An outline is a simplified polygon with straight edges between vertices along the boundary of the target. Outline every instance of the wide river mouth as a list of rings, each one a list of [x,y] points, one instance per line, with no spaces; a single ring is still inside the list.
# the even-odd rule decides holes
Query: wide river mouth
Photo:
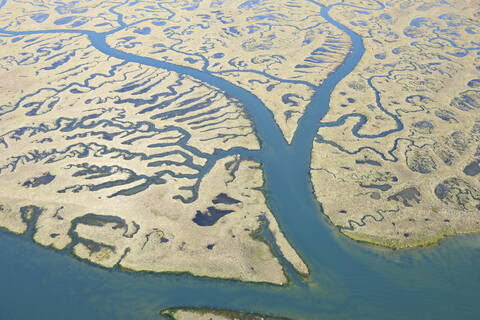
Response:
[[[343,63],[318,88],[301,121],[291,144],[286,143],[278,126],[272,125],[273,117],[255,96],[205,71],[201,71],[124,53],[108,46],[103,35],[83,31],[98,50],[117,58],[187,74],[221,89],[243,102],[252,118],[263,149],[259,153],[243,155],[261,162],[264,173],[267,202],[286,236],[310,268],[310,277],[306,280],[299,279],[295,274],[290,274],[292,282],[284,287],[196,277],[189,275],[134,273],[103,269],[76,259],[68,254],[41,247],[33,242],[29,236],[16,236],[0,229],[0,250],[2,257],[0,268],[0,319],[157,319],[159,310],[177,307],[201,307],[243,311],[301,319],[452,319],[473,319],[475,314],[480,314],[479,298],[480,268],[480,235],[461,236],[443,241],[431,247],[397,252],[365,244],[356,243],[341,235],[321,213],[321,206],[316,201],[311,188],[309,172],[312,143],[318,129],[320,119],[328,112],[330,96],[337,83],[351,72],[361,59],[364,49],[361,38],[339,22],[329,18],[329,7],[318,7],[325,19],[349,35],[352,42],[352,50]]]

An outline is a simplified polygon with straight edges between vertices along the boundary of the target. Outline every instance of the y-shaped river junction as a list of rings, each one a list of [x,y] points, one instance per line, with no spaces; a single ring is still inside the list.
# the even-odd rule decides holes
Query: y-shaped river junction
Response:
[[[474,1],[408,0],[280,1],[276,0],[106,1],[95,0],[67,2],[3,0],[0,5],[0,149],[0,229],[2,299],[0,318],[251,319],[403,319],[408,317],[425,319],[474,318],[478,310],[480,227],[480,96],[480,5]]]

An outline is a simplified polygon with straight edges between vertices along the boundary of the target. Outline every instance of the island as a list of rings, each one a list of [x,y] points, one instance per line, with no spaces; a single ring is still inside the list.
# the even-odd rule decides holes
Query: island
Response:
[[[173,308],[171,309],[167,309],[160,312],[162,316],[168,317],[168,319],[179,320],[289,320],[286,318],[273,317],[262,315],[249,313],[229,311],[224,310],[208,309],[199,309],[177,308]]]
[[[209,27],[217,38],[223,33],[228,13],[231,25],[223,59],[218,49],[201,54],[220,63],[208,74],[242,79],[242,86],[265,90],[265,99],[282,98],[277,91],[280,87],[293,85],[280,79],[277,63],[294,64],[296,56],[262,55],[262,51],[245,48],[251,54],[252,71],[247,74],[226,69],[230,60],[239,60],[236,35],[252,27],[248,22],[258,14],[248,6],[225,4],[224,15],[206,1],[194,16],[200,20],[184,24],[191,11],[182,3],[169,2],[147,10],[144,2],[104,1],[37,4],[26,1],[9,1],[0,10],[1,71],[0,86],[3,94],[1,103],[0,226],[18,234],[25,234],[41,245],[70,252],[77,257],[107,268],[135,271],[186,273],[202,276],[284,284],[289,283],[281,261],[291,265],[301,277],[309,274],[308,267],[286,239],[265,201],[261,163],[253,159],[260,146],[253,124],[242,102],[225,92],[222,86],[212,86],[191,69],[197,66],[192,60],[206,61],[184,49],[185,53],[178,53],[180,43],[194,45],[189,50],[196,50],[195,33]],[[301,19],[306,26],[318,26],[319,37],[310,34],[311,41],[326,41],[318,14],[304,21],[300,7],[283,20],[293,22]],[[309,100],[301,97],[305,85],[298,85],[302,88],[285,95],[282,110]],[[151,37],[161,29],[168,40],[163,48]],[[184,39],[173,40],[180,25],[187,29],[180,32],[189,36]],[[270,2],[277,11],[285,10],[286,3]],[[289,45],[281,39],[274,41],[279,50]],[[286,28],[291,39],[297,28]],[[131,12],[143,12],[138,17]],[[272,74],[262,74],[270,68]]]

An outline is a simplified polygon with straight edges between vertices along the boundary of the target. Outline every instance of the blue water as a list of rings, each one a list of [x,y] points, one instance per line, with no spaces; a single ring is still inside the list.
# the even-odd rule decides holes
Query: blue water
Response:
[[[238,153],[261,162],[264,172],[266,198],[283,231],[310,268],[311,276],[305,281],[289,271],[292,283],[284,287],[265,284],[252,284],[235,281],[201,278],[185,275],[131,273],[103,269],[78,260],[66,253],[40,247],[27,236],[17,236],[0,230],[0,253],[2,258],[0,266],[0,319],[156,319],[159,310],[174,307],[209,307],[285,316],[295,319],[468,319],[480,318],[480,307],[477,302],[480,297],[480,238],[476,236],[464,236],[449,240],[430,248],[396,252],[350,241],[328,223],[313,195],[309,174],[309,168],[312,144],[321,120],[328,111],[330,95],[336,84],[353,70],[364,53],[362,39],[342,24],[329,18],[329,8],[320,8],[323,17],[350,36],[352,43],[352,50],[343,63],[316,90],[290,145],[285,140],[272,115],[256,96],[212,74],[205,69],[199,70],[126,53],[109,47],[105,40],[106,35],[88,31],[55,30],[49,31],[15,32],[1,31],[5,33],[18,34],[73,32],[87,35],[95,48],[113,57],[191,76],[220,89],[241,101],[246,107],[255,126],[262,148],[259,152],[250,153],[238,149]],[[397,128],[381,133],[382,137],[402,129],[403,125],[395,115],[386,113],[397,121]]]

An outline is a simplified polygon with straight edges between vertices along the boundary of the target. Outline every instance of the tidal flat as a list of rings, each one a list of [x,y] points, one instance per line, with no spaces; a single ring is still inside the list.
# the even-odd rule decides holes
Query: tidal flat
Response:
[[[479,246],[476,237],[457,236],[454,241],[423,249],[446,236],[480,232],[480,44],[480,5],[474,1],[400,0],[291,1],[287,0],[78,1],[68,2],[1,0],[0,5],[0,209],[0,233],[9,261],[1,271],[11,292],[3,301],[18,301],[17,296],[56,296],[67,289],[69,298],[91,302],[91,317],[202,319],[376,319],[401,319],[427,313],[431,319],[445,319],[460,315],[467,318],[480,313],[471,301],[478,288],[475,253]],[[0,317],[24,319],[37,314],[65,316],[69,309],[56,308],[45,298],[28,310],[6,302]],[[53,288],[40,287],[22,271],[32,263],[39,279]],[[63,271],[67,265],[77,270],[61,283],[49,276]],[[404,311],[394,307],[397,301],[416,306]],[[99,292],[80,289],[84,280]],[[85,318],[88,312],[78,312],[72,317]],[[28,282],[32,292],[21,292]]]
[[[471,1],[457,2],[453,5],[446,3],[397,1],[388,5],[379,4],[363,15],[358,14],[359,9],[354,6],[332,7],[331,17],[350,22],[349,27],[362,38],[365,51],[355,70],[342,80],[332,93],[329,113],[322,119],[312,152],[312,179],[317,197],[330,220],[346,235],[354,239],[397,248],[429,245],[448,235],[480,231],[479,182],[476,167],[479,155],[480,95],[478,83],[480,64],[474,30],[478,29],[478,11]]]

